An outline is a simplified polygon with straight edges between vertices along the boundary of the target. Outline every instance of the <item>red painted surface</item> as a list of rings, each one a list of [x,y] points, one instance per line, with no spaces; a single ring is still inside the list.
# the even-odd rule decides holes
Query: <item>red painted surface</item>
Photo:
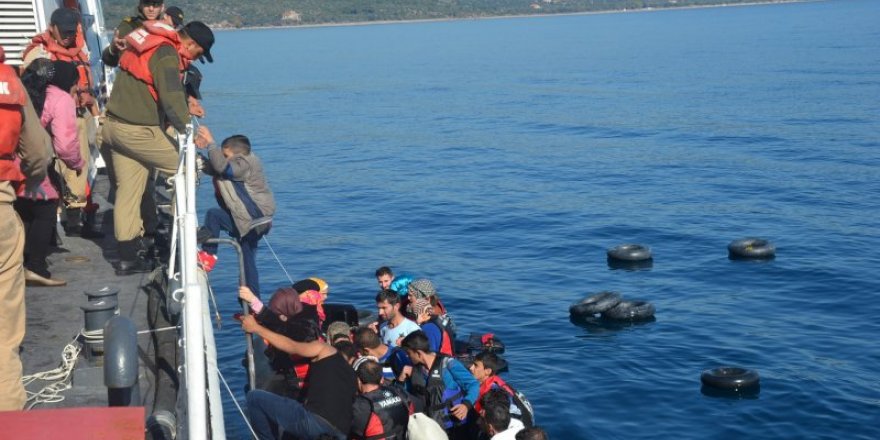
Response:
[[[28,439],[32,440],[45,439],[82,440],[143,440],[145,436],[145,407],[87,407],[79,408],[0,412],[0,426],[2,430],[0,437],[14,439]]]

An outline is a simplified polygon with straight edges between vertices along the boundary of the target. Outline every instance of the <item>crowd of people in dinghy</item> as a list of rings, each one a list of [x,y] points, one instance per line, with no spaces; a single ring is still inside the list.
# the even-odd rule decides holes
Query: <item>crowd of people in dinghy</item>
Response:
[[[272,375],[246,394],[250,423],[259,438],[346,439],[452,439],[531,440],[548,438],[546,433],[535,425],[531,404],[497,374],[507,366],[489,339],[476,355],[456,352],[455,327],[431,280],[404,276],[396,277],[389,267],[380,267],[375,273],[380,291],[374,296],[379,320],[370,324],[357,326],[343,320],[328,322],[332,318],[324,307],[330,287],[323,279],[311,278],[277,289],[266,304],[246,286],[240,287],[239,298],[250,305],[252,314],[240,317],[243,331],[260,336],[266,344]]]

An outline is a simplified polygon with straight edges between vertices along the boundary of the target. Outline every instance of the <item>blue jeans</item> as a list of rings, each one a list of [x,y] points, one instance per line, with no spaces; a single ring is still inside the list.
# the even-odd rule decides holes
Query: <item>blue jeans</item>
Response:
[[[252,232],[243,237],[239,237],[239,233],[229,212],[219,208],[212,208],[207,211],[205,216],[204,227],[209,230],[212,238],[218,238],[221,231],[227,231],[229,235],[236,239],[241,247],[245,273],[245,283],[259,298],[260,294],[259,276],[256,265],[256,253],[257,247],[260,237]],[[217,254],[217,244],[203,244],[202,249],[211,254]]]
[[[250,422],[255,432],[260,440],[273,439],[280,439],[285,432],[298,439],[311,440],[322,434],[329,434],[340,440],[347,438],[325,420],[306,410],[302,404],[295,400],[287,398],[261,390],[254,390],[247,393],[247,403]]]

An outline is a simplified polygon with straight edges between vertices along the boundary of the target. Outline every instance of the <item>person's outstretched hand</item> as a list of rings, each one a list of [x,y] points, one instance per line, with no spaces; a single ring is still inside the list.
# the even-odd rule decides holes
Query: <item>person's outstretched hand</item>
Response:
[[[205,148],[215,142],[212,134],[206,125],[201,125],[198,130],[197,136],[194,141],[195,145],[199,148]]]

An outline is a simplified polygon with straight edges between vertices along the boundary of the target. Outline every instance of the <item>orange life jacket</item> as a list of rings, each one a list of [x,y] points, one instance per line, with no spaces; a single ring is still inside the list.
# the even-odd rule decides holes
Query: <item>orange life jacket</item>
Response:
[[[34,48],[38,46],[43,46],[50,56],[53,61],[65,61],[73,63],[78,68],[79,78],[78,84],[82,89],[91,91],[94,85],[89,58],[83,49],[85,45],[82,28],[78,24],[74,47],[70,48],[63,47],[54,40],[49,31],[34,36],[29,44],[22,53],[22,58]]]
[[[26,95],[15,70],[11,67],[0,63],[0,181],[9,181],[18,183],[26,179],[19,167],[14,161],[22,126],[22,108],[26,103]]]
[[[149,61],[155,51],[163,45],[170,45],[178,52],[179,72],[184,72],[192,61],[183,55],[183,48],[178,34],[175,28],[157,20],[144,21],[141,28],[134,30],[125,37],[128,47],[120,58],[119,67],[147,85],[149,91],[154,100],[158,101],[158,94],[154,85],[154,81],[149,66]]]

